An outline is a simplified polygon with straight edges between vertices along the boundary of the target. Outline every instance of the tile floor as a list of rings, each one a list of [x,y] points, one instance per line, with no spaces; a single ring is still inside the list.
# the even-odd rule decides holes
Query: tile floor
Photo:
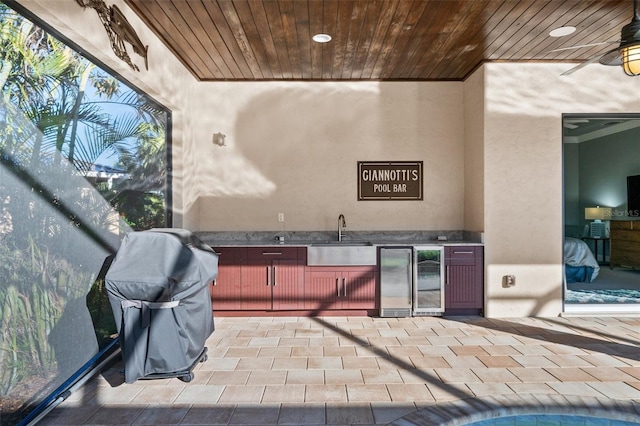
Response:
[[[422,317],[390,319],[363,317],[282,318],[277,317],[224,318],[216,317],[216,330],[207,341],[208,360],[196,366],[194,380],[188,384],[176,379],[140,380],[133,384],[123,384],[122,365],[115,365],[94,379],[53,410],[41,423],[48,425],[94,424],[135,425],[375,425],[392,423],[399,426],[444,424],[457,417],[485,417],[515,407],[525,410],[599,410],[640,424],[640,344],[640,318],[528,318],[506,319]]]

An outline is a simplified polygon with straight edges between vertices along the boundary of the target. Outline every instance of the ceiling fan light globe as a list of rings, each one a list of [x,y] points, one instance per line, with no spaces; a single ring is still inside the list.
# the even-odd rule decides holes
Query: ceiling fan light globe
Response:
[[[630,76],[635,76],[640,75],[640,44],[636,44],[634,45],[628,46],[622,49],[622,66],[625,73]]]

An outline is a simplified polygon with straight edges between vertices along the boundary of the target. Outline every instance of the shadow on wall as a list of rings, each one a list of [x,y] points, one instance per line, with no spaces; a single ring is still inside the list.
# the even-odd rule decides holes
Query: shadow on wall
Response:
[[[226,146],[221,147],[210,144],[211,155],[199,157],[197,185],[187,199],[205,201],[204,208],[217,211],[220,217],[233,217],[234,226],[240,229],[250,229],[256,222],[256,214],[272,214],[264,210],[265,206],[290,206],[294,199],[296,206],[306,206],[310,214],[320,214],[329,203],[345,205],[341,200],[355,201],[356,175],[355,159],[363,156],[376,158],[376,142],[382,138],[376,136],[380,112],[378,84],[336,85],[328,84],[319,86],[289,83],[257,94],[245,93],[250,102],[235,115],[235,129],[227,134]],[[321,218],[306,219],[318,224]],[[353,180],[345,182],[345,175]],[[267,198],[268,204],[259,204]],[[365,145],[367,153],[362,152]]]
[[[227,147],[213,147],[215,155],[201,158],[201,176],[198,182],[197,197],[267,198],[277,197],[279,193],[304,188],[307,181],[313,179],[327,179],[327,166],[345,164],[352,166],[350,158],[345,159],[345,154],[362,145],[363,135],[372,134],[371,124],[376,122],[378,87],[371,84],[350,86],[346,91],[335,84],[335,90],[327,90],[327,86],[316,87],[293,83],[289,83],[284,89],[282,85],[254,96],[249,93],[250,101],[235,117],[235,128],[233,134],[227,135]],[[299,176],[299,170],[304,171],[304,175]]]
[[[244,155],[267,177],[278,185],[293,184],[285,179],[290,173],[291,161],[308,176],[325,176],[328,164],[339,165],[350,151],[361,146],[363,137],[369,136],[376,131],[370,127],[377,122],[379,95],[378,90],[371,85],[349,85],[347,90],[337,88],[332,91],[315,88],[307,89],[299,85],[292,89],[268,92],[256,97],[238,116],[236,134],[237,142]]]

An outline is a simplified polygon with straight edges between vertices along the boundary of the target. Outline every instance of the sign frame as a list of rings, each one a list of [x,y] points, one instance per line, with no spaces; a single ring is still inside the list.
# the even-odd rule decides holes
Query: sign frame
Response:
[[[358,201],[424,201],[423,182],[423,161],[357,161]]]

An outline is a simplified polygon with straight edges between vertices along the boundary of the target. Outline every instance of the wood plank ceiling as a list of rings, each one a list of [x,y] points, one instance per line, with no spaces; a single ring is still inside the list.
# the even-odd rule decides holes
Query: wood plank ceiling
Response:
[[[484,61],[561,61],[580,62],[597,56],[615,47],[614,43],[555,52],[549,50],[565,47],[617,41],[620,37],[620,29],[633,18],[633,2],[629,0],[287,0],[125,0],[128,4],[192,73],[200,81],[317,80],[395,80],[456,81],[463,80]],[[573,34],[560,38],[549,37],[550,30],[567,25],[578,28]],[[310,38],[317,33],[329,33],[333,39],[327,43],[315,43]]]

